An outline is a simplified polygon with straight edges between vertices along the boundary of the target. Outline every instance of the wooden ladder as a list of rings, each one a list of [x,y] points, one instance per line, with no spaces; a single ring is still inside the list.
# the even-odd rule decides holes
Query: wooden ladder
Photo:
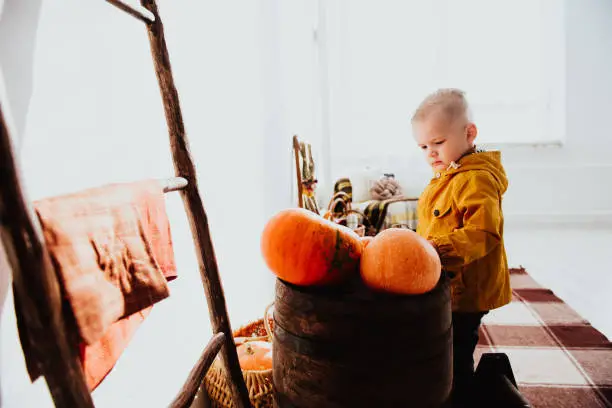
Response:
[[[93,401],[86,385],[77,350],[72,347],[67,336],[62,309],[61,289],[52,266],[37,218],[22,188],[19,169],[0,100],[0,212],[2,240],[12,269],[14,290],[23,301],[21,305],[28,333],[36,354],[45,357],[41,371],[46,379],[55,407],[94,407]],[[140,0],[141,8],[132,7],[121,0],[105,0],[144,23],[147,31],[155,70],[162,97],[176,177],[169,179],[164,188],[165,192],[180,190],[195,246],[200,273],[208,304],[213,335],[170,407],[189,407],[216,355],[220,352],[227,371],[235,408],[251,407],[247,389],[239,364],[211,237],[206,214],[199,191],[195,167],[190,152],[164,35],[164,30],[155,0]]]

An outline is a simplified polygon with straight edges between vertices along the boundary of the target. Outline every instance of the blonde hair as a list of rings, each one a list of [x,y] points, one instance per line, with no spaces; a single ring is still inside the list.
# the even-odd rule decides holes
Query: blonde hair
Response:
[[[463,119],[468,122],[472,120],[469,105],[465,96],[465,92],[454,88],[442,88],[427,96],[421,103],[416,110],[411,120],[412,124],[426,119],[435,113],[443,114],[445,118],[450,124],[458,119]]]

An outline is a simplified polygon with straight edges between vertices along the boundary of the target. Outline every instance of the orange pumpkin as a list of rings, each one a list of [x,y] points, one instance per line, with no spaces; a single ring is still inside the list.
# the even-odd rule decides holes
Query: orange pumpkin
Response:
[[[241,369],[246,370],[267,370],[272,369],[272,345],[270,342],[262,341],[251,341],[242,344],[237,347],[237,352]]]
[[[364,250],[370,243],[374,238],[373,236],[362,236],[364,237],[360,237]]]
[[[362,279],[366,285],[375,290],[399,294],[423,294],[433,289],[439,280],[441,273],[441,263],[438,254],[429,242],[410,229],[390,228],[379,233],[364,250],[361,261],[360,270]]]
[[[278,277],[287,282],[298,285],[323,285],[340,283],[350,276],[358,274],[360,257],[363,249],[359,236],[349,228],[332,222],[310,211],[300,208],[292,208],[280,211],[269,220],[264,229],[261,240],[261,249],[264,260],[271,271]]]

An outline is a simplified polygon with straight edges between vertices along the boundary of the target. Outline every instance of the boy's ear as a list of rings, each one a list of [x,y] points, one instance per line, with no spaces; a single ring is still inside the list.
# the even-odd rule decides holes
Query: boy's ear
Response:
[[[478,131],[477,126],[473,123],[468,123],[466,127],[466,136],[469,143],[472,144],[476,138]]]

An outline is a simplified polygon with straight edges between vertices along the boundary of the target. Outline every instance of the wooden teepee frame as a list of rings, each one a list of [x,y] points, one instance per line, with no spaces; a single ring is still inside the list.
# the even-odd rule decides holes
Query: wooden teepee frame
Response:
[[[22,300],[21,308],[24,312],[25,326],[35,352],[45,360],[40,368],[45,377],[55,405],[59,407],[93,407],[93,401],[87,388],[76,350],[72,348],[66,333],[62,307],[61,289],[49,257],[37,218],[22,188],[19,170],[9,132],[0,104],[0,212],[2,241],[13,273],[13,288]],[[175,86],[165,39],[163,25],[159,15],[156,0],[139,0],[142,8],[138,9],[119,0],[105,0],[144,23],[148,34],[154,66],[162,97],[176,177],[168,179],[164,192],[180,190],[192,234],[214,334],[173,403],[171,407],[189,407],[206,373],[219,351],[226,366],[234,398],[234,405],[238,408],[251,407],[249,396],[239,364],[206,214],[198,188],[196,173],[183,122],[178,93]]]

